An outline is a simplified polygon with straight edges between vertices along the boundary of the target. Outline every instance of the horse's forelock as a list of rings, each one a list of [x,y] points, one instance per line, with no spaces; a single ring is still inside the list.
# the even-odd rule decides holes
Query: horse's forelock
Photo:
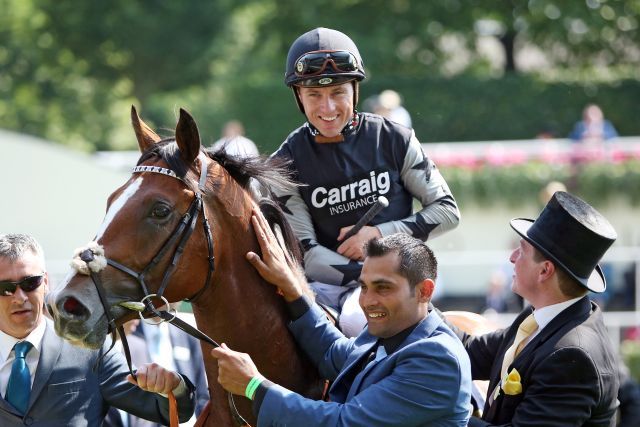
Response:
[[[143,152],[137,163],[137,166],[148,160],[154,157],[158,157],[164,161],[177,176],[183,178],[187,173],[191,165],[186,164],[180,155],[178,147],[173,138],[168,138],[160,141]]]

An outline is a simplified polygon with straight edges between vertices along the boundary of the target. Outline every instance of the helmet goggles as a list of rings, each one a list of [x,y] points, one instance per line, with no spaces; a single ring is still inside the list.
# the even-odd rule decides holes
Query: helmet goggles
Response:
[[[295,71],[295,75],[299,77],[311,77],[320,75],[324,73],[330,63],[336,73],[350,73],[358,70],[358,65],[356,57],[350,51],[340,50],[331,51],[325,50],[304,53],[296,60]]]

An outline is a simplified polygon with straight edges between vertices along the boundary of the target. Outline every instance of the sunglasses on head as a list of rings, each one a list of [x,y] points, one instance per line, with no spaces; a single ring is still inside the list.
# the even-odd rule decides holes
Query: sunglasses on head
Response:
[[[14,282],[10,281],[0,281],[0,296],[9,296],[13,295],[16,291],[18,286],[25,292],[31,292],[37,289],[43,282],[45,274],[39,274],[41,275],[30,276]]]
[[[321,74],[330,62],[335,71],[340,72],[353,72],[358,70],[357,60],[353,54],[347,51],[337,50],[339,51],[318,51],[306,53],[299,57],[296,62],[295,74],[300,77],[309,77]]]

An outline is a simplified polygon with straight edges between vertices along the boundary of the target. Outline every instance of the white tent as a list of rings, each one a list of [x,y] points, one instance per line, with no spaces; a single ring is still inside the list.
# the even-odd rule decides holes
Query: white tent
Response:
[[[126,171],[114,170],[103,165],[90,155],[72,150],[63,146],[22,134],[0,130],[0,233],[25,233],[33,235],[43,246],[47,260],[48,269],[56,279],[65,273],[74,249],[84,245],[92,239],[104,216],[108,196],[129,179],[130,174]]]

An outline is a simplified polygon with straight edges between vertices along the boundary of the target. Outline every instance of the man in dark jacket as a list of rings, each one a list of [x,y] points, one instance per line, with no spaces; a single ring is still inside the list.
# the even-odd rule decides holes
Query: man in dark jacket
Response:
[[[607,286],[598,262],[617,237],[613,228],[603,216],[582,200],[565,192],[556,192],[536,220],[515,218],[510,224],[522,238],[510,258],[514,266],[513,290],[532,305],[521,313],[509,328],[485,335],[474,337],[459,332],[472,363],[473,379],[491,380],[482,418],[471,418],[470,426],[504,425],[517,426],[614,426],[619,383],[617,360],[604,324],[600,308],[588,299],[587,292],[603,292]]]

